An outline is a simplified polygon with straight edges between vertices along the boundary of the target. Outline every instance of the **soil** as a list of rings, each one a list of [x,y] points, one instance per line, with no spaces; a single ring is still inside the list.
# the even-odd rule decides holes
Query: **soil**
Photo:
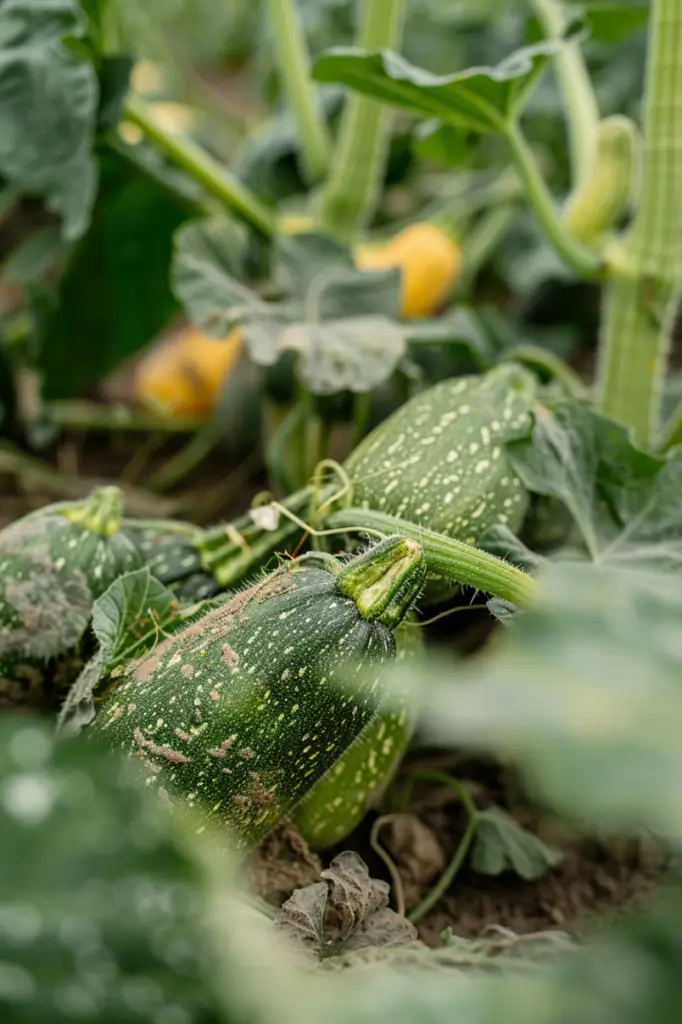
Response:
[[[564,853],[563,862],[536,881],[527,882],[509,871],[498,877],[481,876],[465,864],[447,893],[418,925],[420,937],[431,945],[439,945],[442,932],[447,928],[464,937],[483,936],[491,926],[501,926],[521,935],[556,929],[563,932],[580,932],[597,913],[600,919],[621,913],[643,899],[671,866],[666,854],[641,838],[629,837],[609,841],[578,835],[535,809],[524,796],[514,773],[502,765],[451,752],[428,751],[409,755],[400,773],[427,768],[451,774],[466,786],[479,809],[495,805],[509,812],[518,823]],[[417,784],[407,816],[394,828],[381,830],[381,840],[395,862],[407,910],[417,905],[456,851],[467,821],[452,789],[436,783]],[[94,480],[117,482],[140,445],[139,437],[120,434],[112,441],[103,435],[92,435],[85,444],[82,437],[67,437],[47,454],[53,465],[64,469],[64,476],[47,482],[0,468],[0,527],[31,509],[87,491]],[[244,469],[230,488],[228,472],[235,472],[224,452],[218,450],[184,484],[182,493],[160,498],[141,490],[132,492],[148,515],[183,514],[186,518],[205,523],[207,512],[206,494],[216,494],[210,519],[215,522],[243,511],[264,483]],[[312,883],[338,850],[327,851],[321,859],[310,853],[296,832],[285,826],[268,839],[250,865],[252,878],[261,895],[278,905],[296,888]],[[465,654],[481,646],[491,629],[489,614],[472,611],[439,622],[430,632],[435,643],[447,642]],[[373,876],[391,881],[390,872],[370,844],[371,816],[343,846],[359,851]],[[167,449],[149,459],[144,478],[166,457]],[[228,478],[228,486],[215,488]]]

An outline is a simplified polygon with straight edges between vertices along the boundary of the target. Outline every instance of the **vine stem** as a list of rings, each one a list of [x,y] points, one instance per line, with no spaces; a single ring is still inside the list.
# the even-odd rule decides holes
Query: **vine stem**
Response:
[[[572,183],[574,188],[586,180],[592,167],[596,147],[599,118],[599,112],[595,93],[579,45],[576,41],[566,41],[554,58],[554,63],[563,101],[568,130],[572,176]],[[546,36],[550,39],[561,39],[566,26],[566,13],[560,0],[532,0],[532,4]]]
[[[599,405],[606,414],[633,428],[635,442],[645,446],[654,442],[659,434],[662,395],[667,359],[676,312],[682,290],[682,78],[682,6],[678,0],[653,0],[651,7],[644,104],[644,138],[641,192],[638,208],[630,232],[609,261],[611,283],[606,291],[599,355],[598,382]]]
[[[297,124],[300,139],[302,164],[309,181],[314,182],[324,177],[329,167],[332,145],[332,140],[320,107],[310,75],[310,58],[300,20],[297,14],[294,0],[268,0],[268,16],[273,33],[275,52],[280,78]]]
[[[562,222],[559,212],[541,174],[532,151],[518,124],[513,122],[505,126],[504,132],[510,147],[516,170],[525,188],[526,195],[534,210],[547,238],[563,261],[582,277],[589,279],[598,277],[602,267],[601,257],[578,241],[570,234]]]
[[[137,125],[151,142],[177,165],[185,171],[212,196],[246,222],[260,234],[269,237],[277,232],[277,223],[275,214],[232,174],[208,153],[189,138],[170,134],[155,120],[146,103],[138,97],[130,95],[125,104],[123,118]]]
[[[347,98],[332,162],[331,171],[321,194],[317,219],[320,227],[350,243],[354,242],[358,233],[366,227],[379,197],[388,152],[393,114],[379,101],[354,93]],[[400,48],[407,0],[363,0],[361,20],[356,46],[365,51]]]
[[[467,816],[467,826],[451,860],[436,883],[416,907],[411,910],[407,917],[413,924],[421,920],[449,889],[465,860],[477,831],[479,822],[477,809],[465,786],[457,779],[444,772],[429,770],[412,772],[406,781],[402,796],[402,805],[405,809],[409,804],[415,781],[429,781],[443,784],[452,789],[457,796]]]
[[[422,544],[429,571],[461,584],[470,586],[508,601],[519,607],[529,607],[538,602],[540,591],[538,585],[528,574],[497,557],[439,533],[387,514],[363,508],[350,507],[332,513],[324,518],[324,527],[330,529],[360,530],[373,531],[381,535],[400,534],[417,540]]]

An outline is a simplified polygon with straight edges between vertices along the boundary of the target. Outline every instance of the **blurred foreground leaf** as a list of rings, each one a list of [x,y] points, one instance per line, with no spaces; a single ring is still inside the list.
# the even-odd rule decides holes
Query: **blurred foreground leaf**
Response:
[[[104,755],[95,744],[66,744],[54,747],[48,726],[22,717],[0,721],[0,863],[0,1000],[5,1018],[17,1024],[86,1019],[103,1023],[163,1019],[210,1024],[221,1019],[213,982],[218,968],[203,924],[205,893],[200,861],[169,828],[161,804],[146,799],[121,761]]]
[[[518,616],[491,657],[456,665],[437,662],[419,676],[425,730],[437,742],[488,749],[516,760],[542,798],[571,819],[608,831],[645,827],[682,844],[682,797],[676,782],[682,771],[682,689],[679,682],[682,671],[682,583],[677,575],[573,564],[552,565],[539,576],[543,594],[539,606]],[[405,682],[398,672],[397,685]]]

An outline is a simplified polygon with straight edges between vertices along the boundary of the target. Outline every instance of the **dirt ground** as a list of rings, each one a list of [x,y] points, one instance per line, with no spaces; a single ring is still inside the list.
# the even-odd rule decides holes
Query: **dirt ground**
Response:
[[[422,939],[435,946],[446,927],[465,937],[481,936],[493,924],[523,935],[552,928],[579,933],[594,916],[614,916],[643,898],[670,865],[665,854],[647,841],[633,837],[607,842],[575,834],[532,807],[524,797],[513,773],[503,766],[450,751],[418,751],[411,753],[402,768],[403,775],[416,768],[448,772],[464,783],[480,809],[495,805],[509,812],[520,824],[564,853],[564,861],[537,881],[527,882],[508,871],[497,878],[478,874],[465,864],[447,893],[418,925]],[[453,790],[438,784],[418,783],[400,831],[382,830],[382,844],[396,865],[407,910],[415,906],[428,891],[457,848],[467,822]],[[67,438],[49,453],[52,464],[65,474],[46,483],[34,475],[19,474],[0,462],[0,526],[43,504],[85,492],[94,480],[117,482],[141,444],[140,438],[120,436],[113,443],[94,436],[87,443],[81,438]],[[219,450],[187,480],[182,494],[168,499],[132,489],[133,505],[139,500],[140,515],[172,515],[180,508],[186,517],[205,522],[207,494],[215,494],[211,517],[214,522],[242,512],[263,483],[245,468],[233,475],[234,487],[215,488],[230,473],[228,456]],[[291,830],[283,829],[268,839],[252,862],[252,875],[261,894],[274,903],[281,903],[296,887],[315,881],[322,863]],[[472,613],[446,620],[433,632],[435,641],[453,643],[462,654],[479,646],[490,627],[486,613]],[[371,815],[343,847],[356,849],[366,861],[373,875],[391,880],[387,867],[370,845]],[[153,456],[143,478],[166,454],[161,452]],[[322,859],[327,863],[338,851],[329,851]]]

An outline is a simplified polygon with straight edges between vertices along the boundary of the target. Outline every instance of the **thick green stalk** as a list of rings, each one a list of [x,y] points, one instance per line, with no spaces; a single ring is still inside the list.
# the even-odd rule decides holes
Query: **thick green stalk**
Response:
[[[379,101],[354,93],[347,98],[329,177],[321,194],[318,221],[321,227],[351,243],[366,226],[372,215],[380,194],[390,139],[392,113]],[[386,49],[399,50],[402,38],[406,0],[363,0],[361,21],[356,45],[365,52]]]
[[[595,93],[578,43],[574,41],[565,43],[553,59],[561,91],[568,130],[571,162],[572,182],[574,188],[588,177],[592,166],[596,145],[599,114]],[[531,0],[536,14],[546,36],[550,39],[562,39],[566,26],[566,14],[562,0]]]
[[[589,279],[598,277],[602,262],[600,257],[574,238],[563,224],[559,211],[541,174],[533,154],[519,126],[513,122],[505,128],[505,134],[509,143],[517,172],[524,186],[527,198],[531,204],[543,230],[548,240],[565,263],[581,276]]]
[[[310,76],[310,59],[303,30],[295,6],[296,0],[268,0],[267,13],[274,39],[274,46],[280,79],[297,125],[301,148],[301,163],[310,183],[322,178],[327,172],[330,160],[332,141]]]
[[[124,118],[136,124],[150,141],[169,158],[205,188],[208,193],[263,235],[271,237],[277,229],[275,214],[266,206],[245,186],[223,166],[192,140],[186,137],[169,134],[156,121],[145,103],[137,97],[130,95],[124,109]]]
[[[682,3],[678,0],[653,0],[651,7],[644,106],[644,134],[642,184],[639,205],[631,230],[609,264],[612,282],[606,290],[600,351],[598,385],[600,407],[606,414],[633,428],[636,441],[647,446],[658,436],[662,393],[668,352],[676,311],[682,291],[682,80]]]
[[[351,507],[325,516],[324,529],[365,529],[386,535],[399,534],[419,541],[423,548],[429,571],[461,584],[469,586],[504,599],[520,607],[528,607],[538,600],[539,590],[536,582],[527,574],[497,557],[439,533],[387,514],[367,509]]]

